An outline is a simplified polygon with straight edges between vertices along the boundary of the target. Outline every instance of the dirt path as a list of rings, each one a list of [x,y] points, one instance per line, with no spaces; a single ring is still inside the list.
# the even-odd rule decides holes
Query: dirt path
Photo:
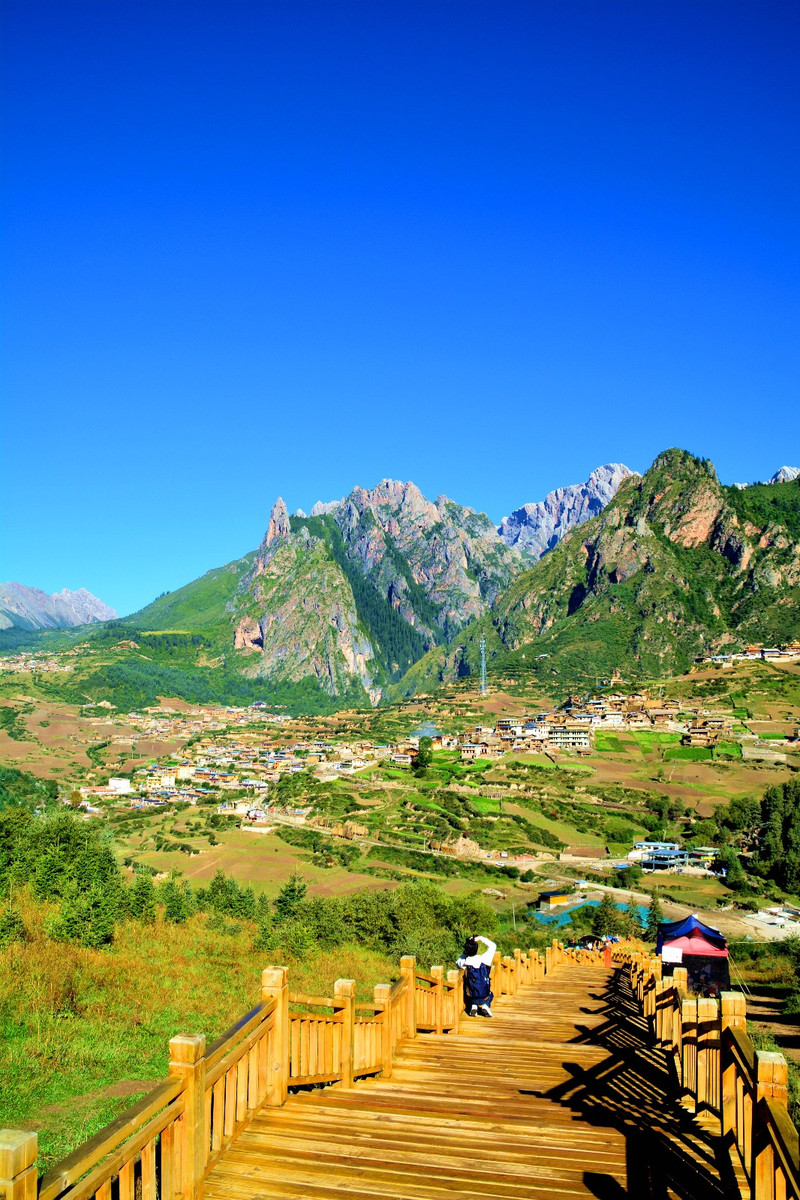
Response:
[[[800,1064],[800,1014],[792,1015],[783,1015],[782,1010],[788,989],[776,987],[768,992],[753,991],[747,998],[747,1018],[759,1033],[773,1036],[787,1057]]]

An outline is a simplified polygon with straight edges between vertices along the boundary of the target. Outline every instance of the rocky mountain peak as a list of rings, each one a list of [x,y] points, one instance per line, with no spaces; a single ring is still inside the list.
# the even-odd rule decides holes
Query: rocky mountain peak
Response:
[[[598,515],[616,494],[623,481],[636,474],[623,464],[611,463],[596,468],[584,483],[558,488],[547,495],[543,501],[526,504],[501,521],[498,532],[503,541],[537,559],[554,547],[572,528]]]
[[[0,630],[14,627],[31,630],[53,628],[66,628],[114,619],[118,616],[117,612],[84,588],[73,590],[65,588],[60,592],[49,595],[39,589],[13,582],[0,584]]]
[[[790,482],[800,478],[800,468],[789,466],[782,466],[767,482],[771,484],[786,482]]]
[[[267,530],[263,544],[264,548],[271,546],[272,544],[289,536],[291,531],[288,511],[284,501],[280,496],[276,501],[272,509]]]
[[[322,516],[334,513],[343,504],[343,499],[328,502],[316,501],[312,507],[310,513],[310,517],[315,517]]]

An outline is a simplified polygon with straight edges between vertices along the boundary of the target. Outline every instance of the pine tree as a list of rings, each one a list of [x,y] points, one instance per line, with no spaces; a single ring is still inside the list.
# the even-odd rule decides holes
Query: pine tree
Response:
[[[655,942],[657,939],[659,926],[664,920],[664,915],[662,906],[657,893],[654,893],[651,902],[648,913],[644,934],[645,940]]]
[[[627,908],[624,918],[623,926],[625,935],[632,938],[641,938],[643,930],[641,921],[637,905],[633,895],[629,895]]]
[[[597,936],[612,935],[620,932],[622,922],[620,913],[610,893],[605,892],[599,905],[595,910],[592,921],[592,931]]]
[[[144,873],[138,873],[129,891],[128,900],[128,912],[133,918],[149,925],[155,921],[156,913],[156,894],[152,876]]]
[[[63,855],[57,845],[48,849],[37,862],[33,879],[33,889],[36,896],[43,899],[53,899],[61,894],[63,878],[66,865]]]
[[[164,920],[170,923],[177,924],[185,923],[190,914],[190,903],[185,887],[179,877],[174,872],[161,886],[159,890],[159,898],[164,905]]]
[[[58,914],[50,924],[48,930],[49,936],[55,940],[61,942],[80,943],[87,923],[88,914],[84,898],[79,893],[73,883],[64,893]]]
[[[7,946],[13,941],[27,941],[28,935],[21,913],[9,903],[0,913],[0,948]]]
[[[296,871],[289,878],[279,892],[274,904],[277,919],[280,923],[291,918],[304,898],[307,890],[307,884]]]
[[[93,948],[100,948],[113,942],[118,911],[118,897],[115,891],[95,885],[84,901],[84,918],[80,935],[81,944]]]

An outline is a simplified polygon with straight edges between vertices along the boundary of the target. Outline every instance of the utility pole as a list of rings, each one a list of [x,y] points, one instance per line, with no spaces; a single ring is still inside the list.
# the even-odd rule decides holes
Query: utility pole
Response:
[[[481,637],[480,642],[481,683],[480,684],[480,690],[481,694],[485,694],[487,690],[486,673],[486,644],[485,637]]]

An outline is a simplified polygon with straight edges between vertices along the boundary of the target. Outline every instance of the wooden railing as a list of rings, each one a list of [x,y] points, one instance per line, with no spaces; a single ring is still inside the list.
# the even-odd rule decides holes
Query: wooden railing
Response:
[[[631,985],[647,1019],[654,1039],[665,1051],[673,1067],[685,1106],[720,1135],[729,1154],[740,1196],[753,1200],[800,1200],[800,1150],[797,1131],[787,1112],[788,1068],[784,1056],[778,1053],[756,1050],[746,1031],[746,1001],[740,992],[722,992],[719,999],[688,997],[687,969],[676,967],[671,979],[663,980],[661,959],[646,954],[621,950],[614,955],[618,962],[629,965]]]
[[[400,1044],[421,1032],[456,1033],[462,1005],[462,973],[432,966],[429,975],[417,970],[415,957],[401,958],[399,978],[392,984],[376,984],[371,1002],[356,1002],[354,980],[337,980],[331,997],[289,993],[288,967],[269,967],[262,972],[260,1003],[208,1047],[203,1035],[181,1035],[170,1040],[169,1078],[38,1180],[36,1133],[0,1129],[0,1200],[118,1200],[200,1200],[205,1176],[261,1107],[283,1105],[290,1089],[325,1083],[350,1088],[357,1077],[391,1076],[393,1055]],[[515,995],[520,986],[535,984],[562,962],[601,962],[594,953],[567,951],[555,940],[544,952],[515,950],[511,956],[495,955],[491,973],[494,996]]]

